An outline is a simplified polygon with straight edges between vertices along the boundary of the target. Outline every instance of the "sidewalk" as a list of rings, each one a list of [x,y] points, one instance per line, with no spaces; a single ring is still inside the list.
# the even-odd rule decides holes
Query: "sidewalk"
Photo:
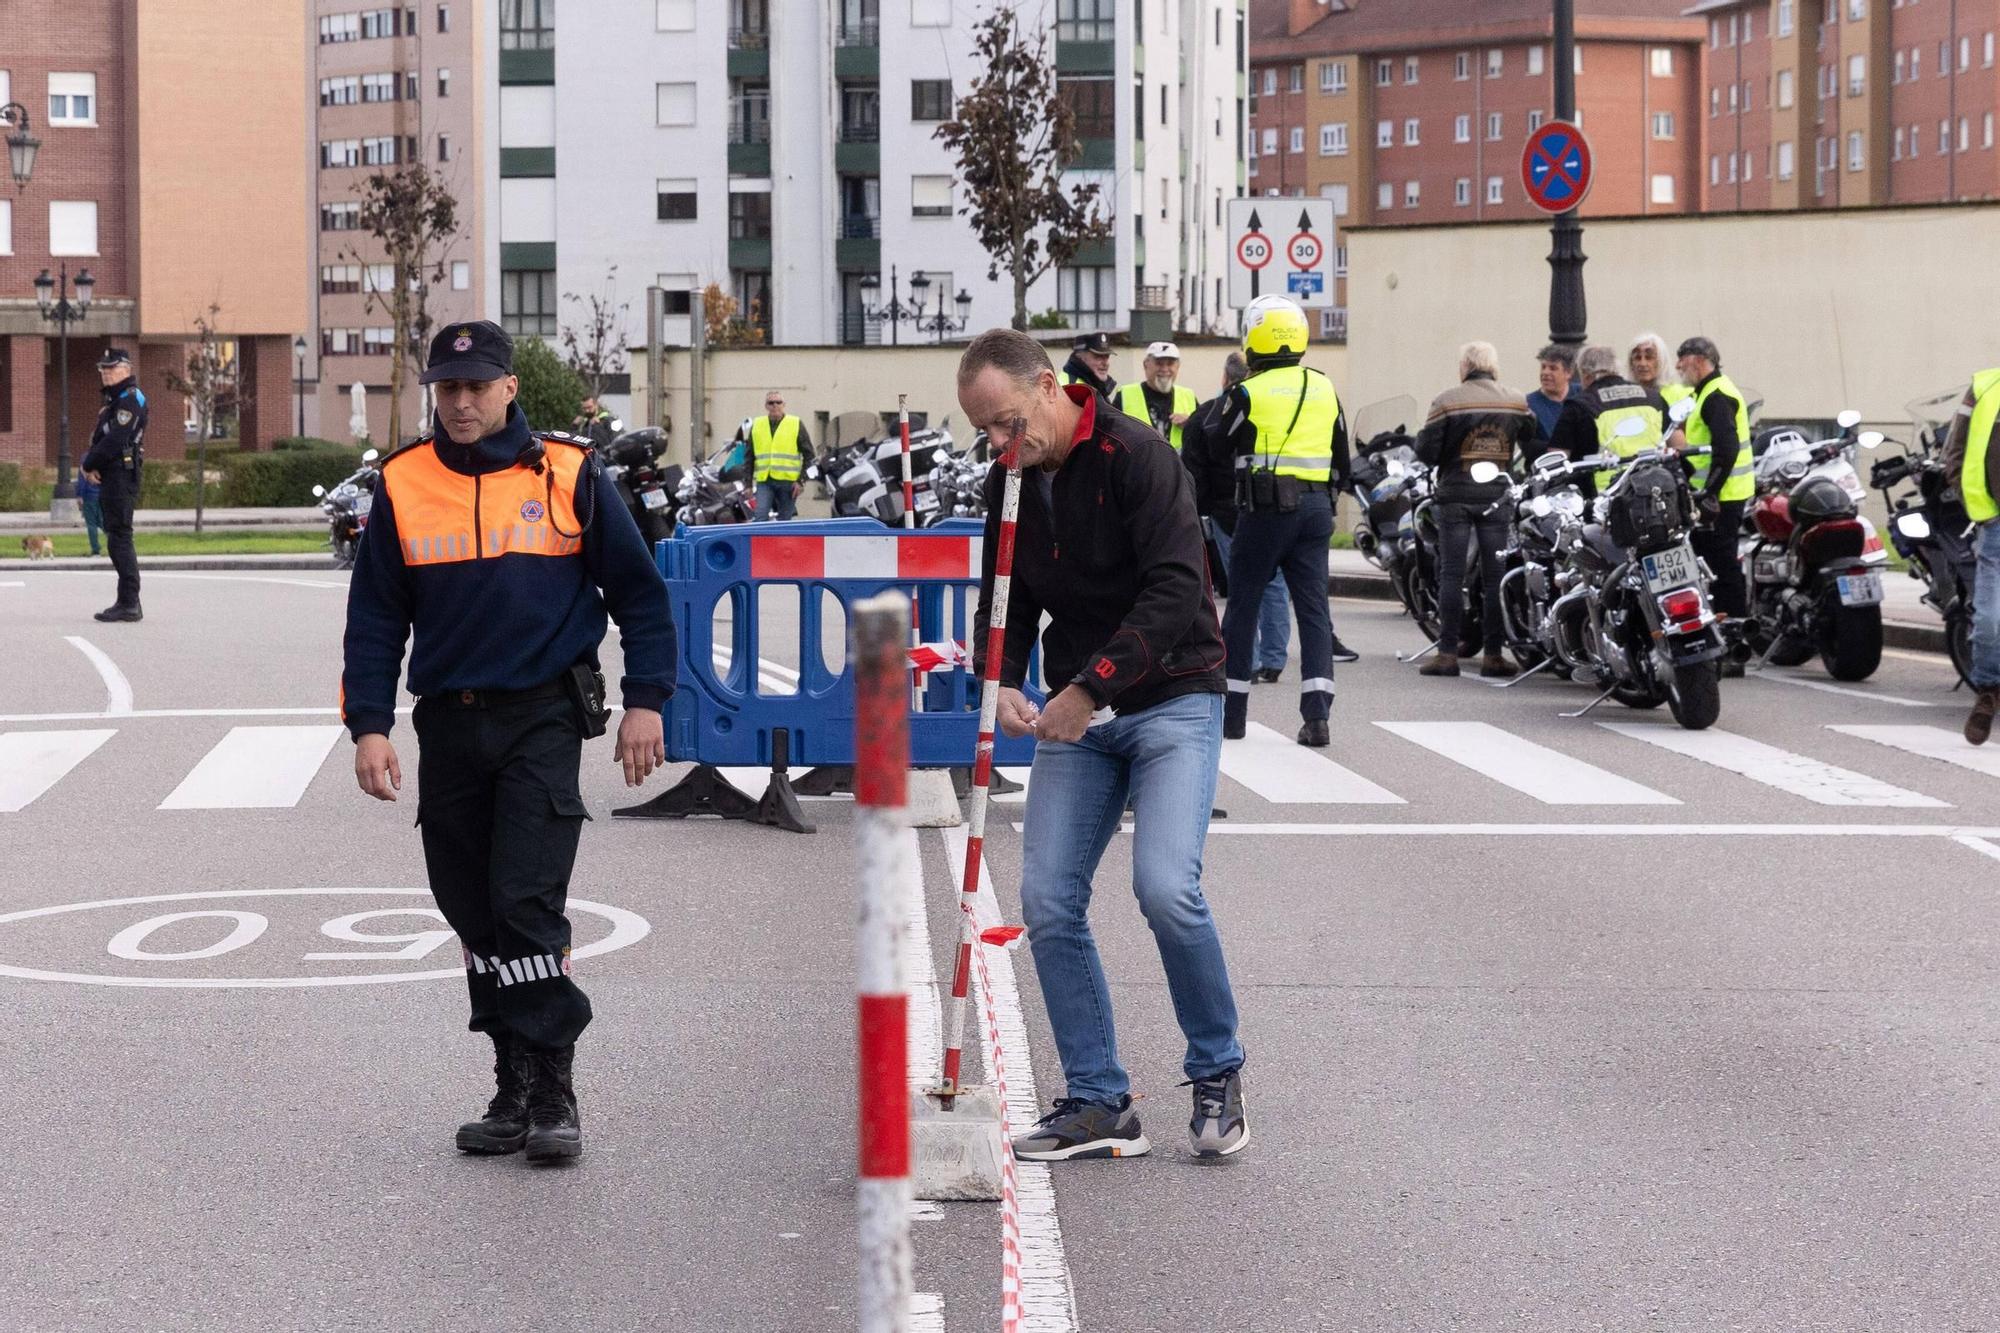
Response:
[[[327,518],[317,506],[295,507],[205,508],[203,512],[204,528],[245,528],[268,527],[312,528],[323,527]],[[83,524],[53,525],[45,511],[0,512],[0,532],[35,533],[65,529],[81,531]],[[194,522],[194,509],[140,509],[135,511],[134,524],[135,529],[192,529]]]
[[[150,572],[255,570],[264,572],[305,570],[343,574],[335,565],[331,553],[288,553],[284,554],[231,554],[166,556],[154,558],[140,557],[141,577]],[[111,573],[109,557],[95,557],[65,557],[48,560],[9,559],[0,563],[0,576],[12,578],[22,574],[49,572],[99,571]]]

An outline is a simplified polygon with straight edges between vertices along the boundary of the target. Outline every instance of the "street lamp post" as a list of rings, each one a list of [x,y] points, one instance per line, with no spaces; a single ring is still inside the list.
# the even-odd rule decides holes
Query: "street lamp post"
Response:
[[[1548,259],[1551,269],[1549,314],[1551,343],[1575,348],[1582,345],[1586,337],[1587,315],[1583,277],[1582,227],[1575,207],[1557,215],[1551,225],[1552,249]],[[1554,107],[1556,120],[1574,124],[1576,116],[1574,69],[1574,0],[1554,0]]]
[[[304,360],[308,345],[302,335],[295,335],[293,346],[296,362],[297,434],[299,438],[304,439]]]
[[[71,279],[65,263],[60,266],[60,279],[53,279],[44,269],[33,282],[42,317],[57,324],[59,345],[59,421],[57,469],[50,513],[53,522],[73,522],[79,517],[70,462],[68,368],[67,342],[70,324],[82,321],[88,309],[94,289],[94,279],[86,267],[74,278],[75,300],[70,299]]]
[[[863,298],[863,316],[878,323],[886,319],[890,324],[892,345],[899,345],[899,324],[905,320],[914,320],[921,316],[924,296],[931,282],[921,271],[914,275],[910,283],[911,303],[905,304],[899,295],[900,281],[898,268],[893,265],[889,290],[890,299],[886,305],[876,305],[876,296],[881,287],[879,277],[872,273],[861,277],[859,284]]]
[[[940,344],[947,335],[962,332],[967,326],[973,298],[962,288],[952,301],[958,312],[955,317],[946,313],[945,306],[947,288],[940,286],[936,314],[924,315],[920,308],[915,324],[919,332],[932,332]]]

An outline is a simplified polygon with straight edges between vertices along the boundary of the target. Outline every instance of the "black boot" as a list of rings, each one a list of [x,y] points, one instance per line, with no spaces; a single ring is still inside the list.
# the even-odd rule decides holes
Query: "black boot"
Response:
[[[101,622],[137,622],[143,619],[143,614],[140,606],[135,603],[130,605],[116,604],[94,614],[94,619]]]
[[[496,1091],[482,1119],[464,1124],[457,1130],[456,1145],[461,1152],[482,1155],[503,1155],[520,1151],[527,1141],[530,1071],[526,1052],[509,1033],[490,1033],[495,1049]]]
[[[525,1157],[531,1163],[554,1163],[578,1157],[582,1151],[579,1111],[572,1084],[573,1044],[554,1050],[531,1050],[527,1055],[533,1073],[529,1094]]]
[[[1306,719],[1297,733],[1297,743],[1303,746],[1318,748],[1330,745],[1330,731],[1329,722],[1325,719]]]

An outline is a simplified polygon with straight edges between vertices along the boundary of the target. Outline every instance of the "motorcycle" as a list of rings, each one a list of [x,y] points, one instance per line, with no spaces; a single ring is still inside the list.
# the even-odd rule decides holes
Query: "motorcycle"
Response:
[[[823,497],[831,500],[834,517],[871,517],[888,526],[901,527],[903,520],[903,453],[899,435],[875,440],[865,439],[832,451],[807,466],[804,477],[818,484]],[[953,457],[947,418],[946,426],[911,432],[909,457],[913,480],[912,503],[919,527],[939,520],[941,500],[931,481],[939,459]]]
[[[756,514],[755,492],[745,478],[743,466],[731,464],[731,449],[727,447],[685,471],[677,485],[675,512],[677,525],[706,526],[754,521]]]
[[[660,466],[659,459],[665,448],[665,433],[655,426],[619,434],[605,450],[607,474],[611,477],[649,548],[668,537],[673,530],[679,486],[685,470],[676,465]]]
[[[1767,431],[1755,467],[1757,494],[1750,507],[1740,549],[1749,589],[1751,620],[1746,632],[1749,645],[1765,661],[1782,666],[1798,666],[1817,653],[1831,677],[1844,681],[1864,680],[1879,667],[1883,647],[1881,570],[1888,558],[1873,525],[1858,511],[1866,494],[1852,461],[1855,447],[1874,450],[1883,438],[1878,432],[1854,433],[1861,416],[1850,408],[1836,418],[1841,435],[1813,442],[1796,430]]]
[[[379,474],[374,464],[380,456],[378,450],[370,448],[361,455],[361,467],[330,490],[322,484],[314,484],[312,492],[329,521],[330,533],[329,544],[338,568],[353,569],[361,535],[366,527]]]
[[[1515,681],[1549,668],[1572,679],[1594,679],[1595,663],[1573,646],[1585,641],[1576,618],[1585,614],[1580,597],[1574,597],[1582,576],[1568,568],[1564,555],[1565,533],[1584,523],[1588,507],[1577,479],[1596,468],[1592,462],[1573,462],[1563,453],[1552,451],[1539,455],[1530,465],[1528,478],[1511,489],[1514,506],[1507,566],[1500,583],[1504,639],[1523,672]]]
[[[1905,562],[1908,575],[1926,586],[1921,600],[1938,612],[1945,624],[1947,650],[1961,680],[1970,685],[1972,600],[1977,561],[1971,541],[1972,525],[1941,458],[1946,426],[1918,433],[1917,443],[1898,456],[1879,458],[1870,468],[1870,486],[1882,492],[1889,509],[1888,538]],[[1895,488],[1907,484],[1913,488],[1897,493]]]
[[[978,458],[976,446],[974,452],[963,455],[940,455],[929,475],[929,488],[938,501],[932,522],[955,518],[983,518],[987,511],[984,490],[990,464]]]
[[[1388,574],[1400,603],[1427,637],[1434,639],[1437,633],[1436,560],[1418,541],[1416,515],[1432,493],[1432,470],[1416,457],[1415,442],[1404,423],[1416,406],[1406,395],[1364,408],[1357,416],[1357,438],[1364,439],[1350,468],[1350,487],[1363,516],[1352,533],[1356,551],[1368,562]],[[1368,434],[1359,433],[1372,424],[1378,427]]]

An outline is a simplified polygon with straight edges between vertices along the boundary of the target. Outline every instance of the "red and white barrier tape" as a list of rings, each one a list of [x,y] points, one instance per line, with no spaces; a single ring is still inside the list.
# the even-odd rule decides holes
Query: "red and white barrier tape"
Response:
[[[1018,1185],[1007,1099],[1007,1086],[998,1016],[984,949],[973,950],[978,973],[983,1015],[988,1028],[988,1046],[1000,1117],[1002,1183],[1001,1192],[1002,1255],[1002,1333],[1019,1333],[1021,1318],[1021,1234]],[[1022,926],[999,926],[977,932],[981,944],[1006,947],[1022,934]],[[978,930],[970,902],[960,904],[969,932]]]

